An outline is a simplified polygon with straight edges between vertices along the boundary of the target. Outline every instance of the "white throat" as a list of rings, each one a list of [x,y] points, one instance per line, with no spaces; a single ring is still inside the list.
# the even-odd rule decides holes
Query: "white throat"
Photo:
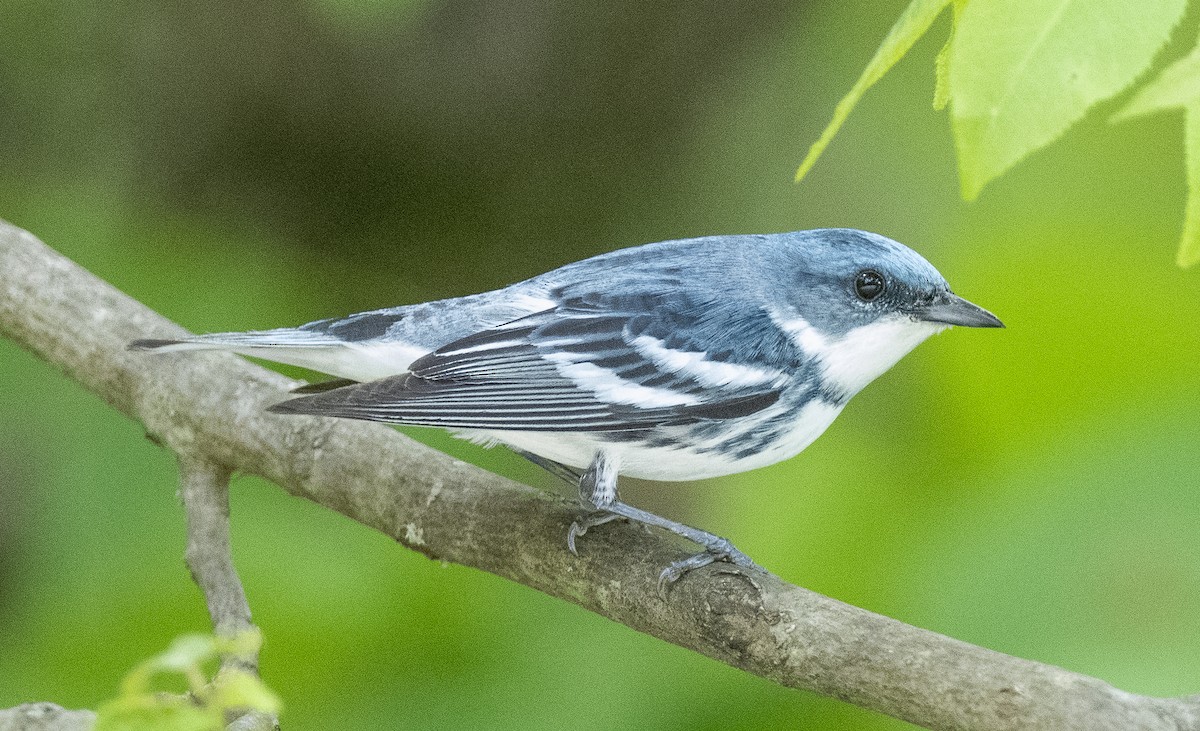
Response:
[[[916,320],[902,315],[890,316],[853,329],[839,337],[830,337],[820,332],[804,319],[793,313],[780,313],[774,316],[776,322],[805,354],[815,358],[822,364],[822,374],[828,385],[844,393],[846,397],[852,396],[889,369],[919,344],[931,336],[949,327],[944,324]]]

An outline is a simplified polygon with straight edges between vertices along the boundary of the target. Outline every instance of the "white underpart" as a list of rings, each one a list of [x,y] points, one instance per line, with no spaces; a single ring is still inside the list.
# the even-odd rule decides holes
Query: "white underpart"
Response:
[[[819,331],[803,318],[793,313],[773,313],[773,319],[807,355],[814,357],[821,363],[827,384],[851,397],[894,365],[905,355],[930,336],[948,328],[949,325],[916,320],[903,315],[887,316],[869,324],[854,328],[841,337],[831,337]]]
[[[640,352],[655,364],[669,371],[679,372],[696,379],[701,384],[711,387],[744,387],[770,384],[778,386],[787,375],[778,370],[710,360],[705,352],[676,350],[666,347],[662,340],[649,336],[643,335],[634,339],[633,343]]]
[[[615,372],[588,362],[577,362],[575,358],[586,357],[586,354],[552,353],[545,357],[554,362],[559,372],[582,389],[595,393],[599,400],[649,408],[692,405],[700,402],[697,397],[663,388],[650,387],[622,378]]]
[[[857,393],[869,383],[889,369],[918,345],[931,336],[948,328],[948,325],[915,320],[902,316],[880,320],[854,329],[841,338],[833,342],[822,359],[825,363],[827,377],[849,394]]]
[[[806,404],[793,415],[792,428],[776,442],[760,452],[741,459],[715,452],[697,452],[687,448],[650,447],[634,442],[607,442],[585,432],[545,432],[461,430],[456,435],[487,446],[499,443],[537,454],[551,460],[582,470],[588,467],[598,450],[605,449],[619,466],[619,474],[642,479],[668,481],[696,480],[722,476],[767,466],[790,458],[801,452],[823,433],[841,411],[842,406],[817,399]],[[777,414],[771,408],[762,414],[763,419],[747,419],[739,425],[741,432],[753,432],[766,420]],[[663,428],[686,433],[687,426]],[[706,447],[709,443],[692,443],[693,447]],[[735,436],[728,433],[721,438]]]

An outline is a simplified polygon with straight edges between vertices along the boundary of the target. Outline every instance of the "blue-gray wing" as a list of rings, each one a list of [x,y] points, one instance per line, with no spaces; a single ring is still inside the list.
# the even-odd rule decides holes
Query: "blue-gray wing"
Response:
[[[762,309],[699,301],[682,294],[602,295],[590,292],[561,299],[560,306],[458,339],[415,361],[407,374],[337,389],[281,403],[272,410],[461,429],[549,431],[620,431],[750,415],[773,404],[795,370],[795,349]]]

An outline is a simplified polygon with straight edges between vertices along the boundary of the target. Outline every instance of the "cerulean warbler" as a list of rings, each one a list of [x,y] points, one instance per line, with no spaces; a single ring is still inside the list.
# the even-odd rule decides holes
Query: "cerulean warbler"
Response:
[[[721,558],[746,567],[755,565],[726,540],[621,503],[616,488],[617,475],[672,481],[715,477],[766,466],[799,454],[828,427],[850,398],[925,339],[950,326],[1003,327],[996,316],[952,293],[945,279],[916,252],[883,236],[847,228],[774,234],[707,237],[654,243],[595,256],[493,292],[372,311],[275,330],[201,335],[180,340],[139,340],[130,347],[163,351],[218,349],[313,369],[342,379],[302,390],[308,394],[272,406],[272,411],[440,427],[476,442],[504,444],[562,476],[579,482],[581,498],[591,513],[572,524],[567,544],[590,528],[620,516],[669,529],[703,545],[704,552],[665,568],[660,584]]]

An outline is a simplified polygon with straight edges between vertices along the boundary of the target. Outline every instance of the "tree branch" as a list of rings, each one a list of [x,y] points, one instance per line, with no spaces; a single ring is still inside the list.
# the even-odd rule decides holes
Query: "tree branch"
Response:
[[[1167,730],[1200,729],[1200,698],[1156,698],[1126,693],[1092,677],[990,651],[867,612],[789,584],[770,574],[743,572],[718,564],[692,573],[673,587],[666,602],[656,594],[657,572],[684,553],[671,538],[617,523],[589,535],[577,558],[566,551],[563,536],[579,508],[565,500],[493,475],[425,447],[382,425],[341,420],[274,415],[263,412],[291,383],[281,376],[227,354],[150,355],[125,351],[126,342],[139,337],[178,337],[184,331],[44,246],[29,233],[0,223],[0,331],[58,367],[125,414],[143,422],[150,434],[180,455],[201,455],[211,464],[263,476],[287,490],[361,522],[430,557],[480,568],[577,604],[626,625],[790,687],[815,691],[935,729]]]

